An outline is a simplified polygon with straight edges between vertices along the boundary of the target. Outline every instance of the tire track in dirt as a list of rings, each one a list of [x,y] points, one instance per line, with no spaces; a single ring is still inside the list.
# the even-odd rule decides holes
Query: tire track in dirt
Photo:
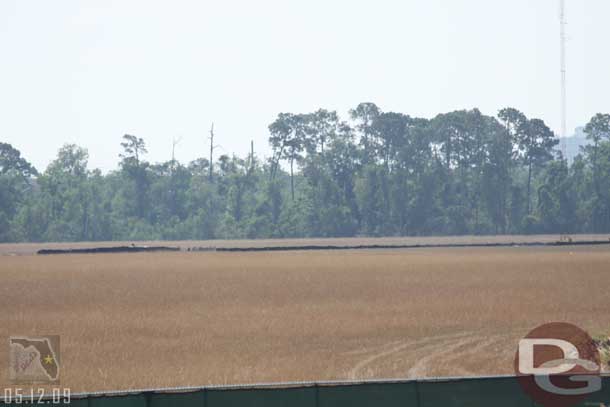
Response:
[[[457,351],[452,354],[443,357],[443,361],[445,365],[452,365],[452,373],[454,370],[456,375],[467,376],[477,374],[464,366],[466,362],[471,362],[473,357],[474,356],[482,354],[484,349],[494,345],[502,341],[506,337],[503,335],[495,335],[490,337],[479,336],[479,338],[486,338],[473,346],[470,346],[461,352]],[[455,364],[451,363],[455,361]]]
[[[342,355],[351,355],[349,356],[361,355],[369,353],[373,350],[373,348],[368,348],[364,347],[364,348],[341,352]],[[378,349],[378,350],[385,349],[404,343],[405,342],[400,340],[398,341],[394,341],[383,344],[379,346],[374,347],[374,349]]]
[[[419,360],[408,372],[408,378],[418,378],[428,376],[433,369],[445,365],[451,365],[454,361],[456,366],[452,366],[452,374],[464,375],[471,375],[476,373],[467,369],[464,365],[466,361],[472,361],[473,356],[481,353],[483,349],[498,343],[505,339],[504,335],[485,336],[479,335],[474,335],[456,342],[454,341],[446,341],[442,344],[442,348],[426,355]],[[459,348],[465,348],[461,352]]]
[[[412,378],[420,378],[426,376],[430,366],[437,358],[442,358],[446,355],[450,354],[461,347],[471,344],[476,343],[479,337],[472,337],[463,339],[456,342],[451,341],[447,346],[443,346],[440,350],[434,351],[421,358],[411,367],[407,373],[407,377]]]
[[[348,379],[353,380],[358,379],[362,372],[373,364],[385,358],[398,353],[409,348],[424,344],[424,347],[417,349],[418,353],[425,349],[437,347],[448,341],[470,335],[470,333],[461,333],[459,334],[441,335],[417,340],[392,342],[372,349],[366,349],[356,352],[361,353],[366,353],[373,352],[372,354],[359,361],[348,373]],[[442,343],[434,343],[440,341]]]
[[[376,352],[360,361],[349,371],[348,376],[349,380],[354,380],[358,378],[359,374],[367,367],[379,359],[389,356],[409,347],[417,345],[417,341],[409,341],[401,343],[397,346],[393,346],[388,349]]]

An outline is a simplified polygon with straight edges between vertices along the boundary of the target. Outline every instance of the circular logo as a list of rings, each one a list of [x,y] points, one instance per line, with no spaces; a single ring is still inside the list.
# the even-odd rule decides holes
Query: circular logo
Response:
[[[539,326],[530,332],[520,341],[514,360],[514,367],[519,383],[527,394],[536,402],[545,407],[571,407],[582,402],[591,394],[601,390],[600,363],[600,356],[596,345],[587,332],[572,324],[555,322]]]

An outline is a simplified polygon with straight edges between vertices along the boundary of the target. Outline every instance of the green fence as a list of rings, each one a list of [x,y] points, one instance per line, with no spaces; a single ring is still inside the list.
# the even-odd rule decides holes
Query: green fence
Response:
[[[532,401],[521,389],[515,377],[489,377],[481,378],[437,379],[402,381],[376,381],[357,383],[305,383],[223,387],[156,390],[107,394],[86,394],[73,396],[70,405],[80,407],[236,407],[328,407],[332,406],[359,407],[369,406],[374,407],[481,407],[485,406],[504,407],[536,406]],[[591,395],[581,406],[610,406],[610,377],[604,377],[602,391]]]

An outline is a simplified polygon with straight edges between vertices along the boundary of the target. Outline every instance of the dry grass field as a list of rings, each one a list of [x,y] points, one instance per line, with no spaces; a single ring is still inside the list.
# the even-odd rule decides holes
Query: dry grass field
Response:
[[[511,373],[513,352],[519,338],[536,325],[551,321],[571,321],[595,334],[607,334],[610,329],[610,247],[584,247],[379,250],[260,253],[179,253],[34,256],[0,256],[0,342],[7,344],[9,335],[61,334],[62,384],[78,391],[276,381],[472,375]],[[0,349],[0,388],[8,385],[7,352]]]

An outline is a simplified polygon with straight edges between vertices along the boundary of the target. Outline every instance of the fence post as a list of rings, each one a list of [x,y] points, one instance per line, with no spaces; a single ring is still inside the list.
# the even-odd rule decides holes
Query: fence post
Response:
[[[146,407],[150,407],[151,406],[152,392],[144,392],[144,396],[145,402]]]
[[[315,407],[319,407],[319,387],[317,381],[315,384],[314,382],[315,396]]]
[[[415,381],[416,405],[417,407],[421,407],[421,399],[420,390],[419,381],[417,378]]]

